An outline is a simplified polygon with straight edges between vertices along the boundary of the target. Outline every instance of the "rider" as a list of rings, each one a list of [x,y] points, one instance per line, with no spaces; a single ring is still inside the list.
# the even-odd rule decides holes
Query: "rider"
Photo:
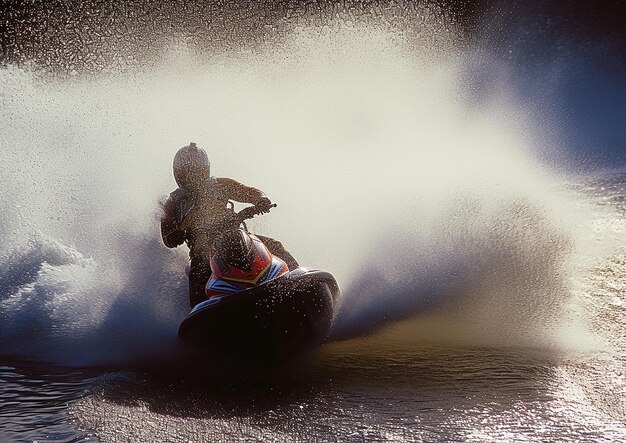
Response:
[[[232,216],[233,212],[227,206],[229,200],[256,205],[262,213],[268,212],[272,205],[270,199],[260,190],[243,184],[230,178],[218,178],[210,176],[210,163],[205,151],[193,142],[181,148],[174,157],[173,166],[174,177],[179,187],[171,193],[163,206],[163,213],[161,219],[161,233],[164,244],[171,249],[186,242],[189,248],[190,259],[189,286],[190,303],[192,307],[205,298],[205,286],[211,274],[210,259],[213,244],[220,231],[220,224]],[[299,264],[285,249],[279,241],[264,236],[256,235],[273,254],[284,260],[290,269],[296,268]]]

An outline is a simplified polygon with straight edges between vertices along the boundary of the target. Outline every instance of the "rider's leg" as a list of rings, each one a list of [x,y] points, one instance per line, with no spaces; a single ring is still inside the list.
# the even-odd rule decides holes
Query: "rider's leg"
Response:
[[[189,297],[190,305],[192,308],[197,304],[206,299],[205,291],[205,287],[211,275],[211,270],[209,264],[199,263],[192,259],[189,274]]]
[[[255,234],[267,247],[270,252],[285,261],[290,270],[296,269],[299,265],[297,261],[284,247],[280,241],[268,237]]]

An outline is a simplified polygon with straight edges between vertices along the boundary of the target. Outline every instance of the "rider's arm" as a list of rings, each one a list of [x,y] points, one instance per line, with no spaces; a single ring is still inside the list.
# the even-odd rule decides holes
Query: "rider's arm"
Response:
[[[217,182],[222,186],[228,199],[243,203],[257,204],[263,199],[267,197],[262,191],[256,188],[245,185],[231,178],[217,178]]]
[[[185,232],[180,229],[176,214],[177,211],[175,199],[170,195],[163,205],[163,213],[161,217],[161,233],[163,242],[167,247],[172,248],[179,246],[185,241]]]

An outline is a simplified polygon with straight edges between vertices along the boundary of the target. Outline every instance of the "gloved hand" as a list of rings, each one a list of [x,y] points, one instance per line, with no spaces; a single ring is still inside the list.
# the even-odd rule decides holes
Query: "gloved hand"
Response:
[[[262,214],[269,213],[270,209],[274,206],[273,205],[271,201],[268,197],[263,197],[262,199],[257,202],[255,206],[259,209],[261,215]]]

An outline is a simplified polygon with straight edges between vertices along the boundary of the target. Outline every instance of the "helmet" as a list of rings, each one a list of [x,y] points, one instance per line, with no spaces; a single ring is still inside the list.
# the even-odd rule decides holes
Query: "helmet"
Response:
[[[198,148],[195,142],[191,142],[190,144],[179,149],[174,158],[173,163],[173,171],[176,182],[179,187],[189,190],[196,188],[202,183],[210,177],[210,163],[207,154],[202,148]]]

